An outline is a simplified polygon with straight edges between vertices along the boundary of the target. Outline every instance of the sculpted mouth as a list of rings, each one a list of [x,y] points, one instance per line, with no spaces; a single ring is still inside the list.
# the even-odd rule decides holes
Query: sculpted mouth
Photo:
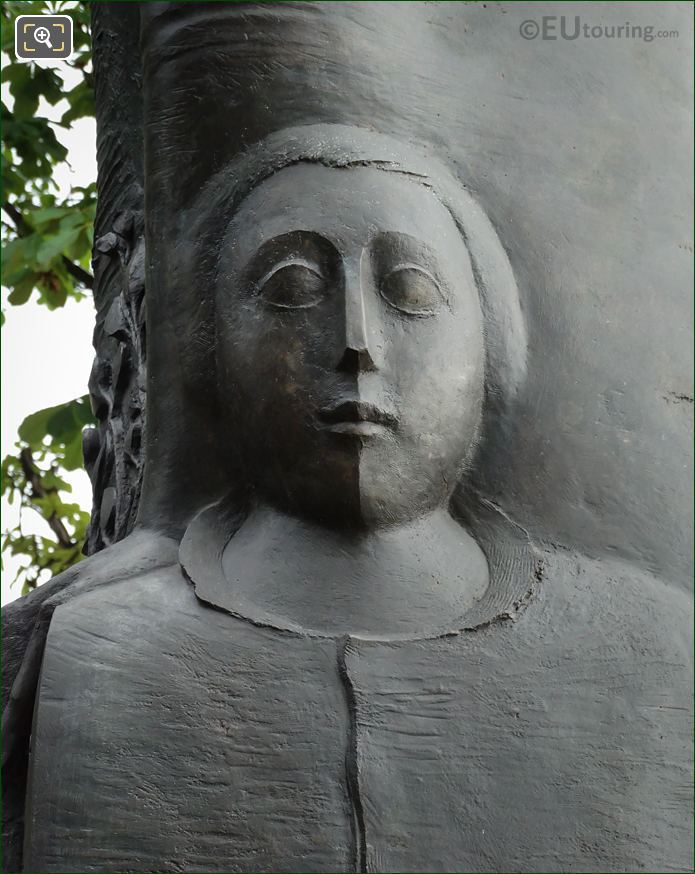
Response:
[[[377,433],[385,429],[395,430],[398,425],[398,418],[393,414],[385,411],[368,402],[358,401],[344,401],[332,407],[321,410],[319,414],[319,420],[330,430],[340,433],[353,433],[366,436]]]

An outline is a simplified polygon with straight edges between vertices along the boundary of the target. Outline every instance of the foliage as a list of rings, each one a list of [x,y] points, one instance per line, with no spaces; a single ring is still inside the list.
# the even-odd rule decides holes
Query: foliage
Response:
[[[87,26],[88,14],[87,5],[35,2],[7,2],[2,5],[2,51],[8,54],[13,52],[14,20],[18,14],[35,14],[48,11],[70,14],[74,22],[75,59],[69,65],[81,73],[81,81],[66,93],[62,78],[56,70],[16,61],[3,65],[2,82],[8,84],[13,101],[11,110],[3,101],[0,109],[2,125],[2,208],[5,216],[2,223],[2,284],[11,291],[8,300],[11,305],[25,304],[36,289],[39,302],[51,308],[61,307],[70,296],[79,299],[91,284],[89,266],[95,205],[95,185],[75,190],[64,200],[58,198],[54,176],[56,167],[67,159],[67,151],[57,138],[55,129],[69,126],[77,119],[94,113],[91,72],[87,71],[91,56]],[[66,99],[68,106],[57,123],[37,114],[42,100],[53,106]]]
[[[61,470],[74,470],[82,466],[81,431],[84,426],[93,422],[89,399],[85,397],[33,413],[25,419],[19,429],[18,455],[9,455],[2,461],[2,493],[11,504],[18,499],[21,509],[28,508],[40,514],[53,534],[52,538],[26,534],[22,531],[21,512],[19,525],[4,533],[2,552],[26,557],[29,562],[20,568],[17,578],[23,578],[23,595],[36,585],[43,571],[55,575],[80,560],[90,516],[77,505],[63,500],[62,493],[71,493],[72,487],[60,476]]]
[[[12,98],[1,106],[2,136],[2,285],[8,290],[7,301],[13,307],[32,302],[53,309],[63,306],[69,298],[81,300],[93,285],[89,270],[95,208],[95,185],[74,189],[61,199],[54,177],[56,169],[70,157],[56,134],[78,119],[94,114],[88,3],[21,1],[0,4],[3,61],[2,78]],[[4,533],[1,552],[26,558],[19,575],[25,592],[36,585],[45,570],[55,575],[80,559],[89,517],[79,506],[63,499],[72,489],[60,473],[82,467],[81,430],[94,420],[84,397],[27,416],[19,430],[16,454],[9,455],[2,461],[2,495],[43,517],[52,536],[40,537],[23,533],[21,512],[19,526]],[[69,75],[78,82],[67,89],[60,68],[50,69],[14,60],[14,21],[18,14],[69,13],[74,23],[74,53],[67,65],[77,72]],[[56,122],[43,115],[46,105],[55,107],[63,100],[68,104]]]

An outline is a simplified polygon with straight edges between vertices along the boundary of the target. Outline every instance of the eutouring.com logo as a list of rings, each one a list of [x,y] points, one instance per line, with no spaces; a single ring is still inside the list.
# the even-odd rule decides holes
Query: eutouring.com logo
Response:
[[[678,30],[659,30],[651,25],[634,24],[628,21],[620,24],[611,24],[591,23],[582,21],[581,16],[558,16],[552,15],[533,19],[524,20],[519,27],[519,33],[526,40],[538,39],[551,41],[558,40],[572,41],[579,39],[619,39],[638,40],[648,43],[658,39],[672,39],[680,37]]]

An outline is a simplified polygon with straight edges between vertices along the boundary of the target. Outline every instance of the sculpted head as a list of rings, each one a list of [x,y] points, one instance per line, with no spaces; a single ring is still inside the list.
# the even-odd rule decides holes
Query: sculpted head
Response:
[[[210,245],[211,226],[217,237],[213,279],[214,345],[217,398],[232,452],[240,452],[240,470],[261,499],[287,511],[316,518],[328,524],[371,527],[409,520],[446,503],[472,462],[482,429],[486,404],[494,397],[509,368],[496,369],[489,348],[504,328],[506,302],[490,307],[482,275],[495,278],[492,263],[476,263],[463,217],[452,206],[456,196],[470,197],[447,176],[451,199],[442,196],[436,181],[411,161],[384,160],[379,152],[394,142],[367,132],[331,128],[334,144],[308,127],[280,151],[265,142],[266,157],[246,156],[247,166],[218,176],[205,210],[215,217],[200,228]],[[509,284],[511,276],[502,248],[488,223],[470,200],[471,221],[483,224],[488,245],[481,245],[482,260],[504,259],[500,277]],[[238,180],[245,171],[247,180],[240,197]]]
[[[467,250],[450,214],[428,190],[399,174],[368,167],[338,169],[302,162],[280,170],[258,185],[239,207],[223,239],[216,290],[217,357],[225,408],[242,439],[245,465],[264,497],[294,510],[346,522],[369,525],[411,518],[446,501],[477,439],[484,389],[484,350],[480,304]]]

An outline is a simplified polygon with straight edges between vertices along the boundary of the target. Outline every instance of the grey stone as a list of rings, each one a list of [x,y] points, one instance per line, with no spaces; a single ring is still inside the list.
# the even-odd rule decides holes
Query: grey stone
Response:
[[[90,386],[100,427],[84,440],[95,496],[88,560],[5,610],[4,761],[6,871],[687,871],[692,869],[691,289],[689,128],[692,8],[683,4],[294,3],[274,4],[94,3],[101,198],[96,247],[97,357]],[[677,38],[524,39],[522,22],[558,16],[679,32]]]

